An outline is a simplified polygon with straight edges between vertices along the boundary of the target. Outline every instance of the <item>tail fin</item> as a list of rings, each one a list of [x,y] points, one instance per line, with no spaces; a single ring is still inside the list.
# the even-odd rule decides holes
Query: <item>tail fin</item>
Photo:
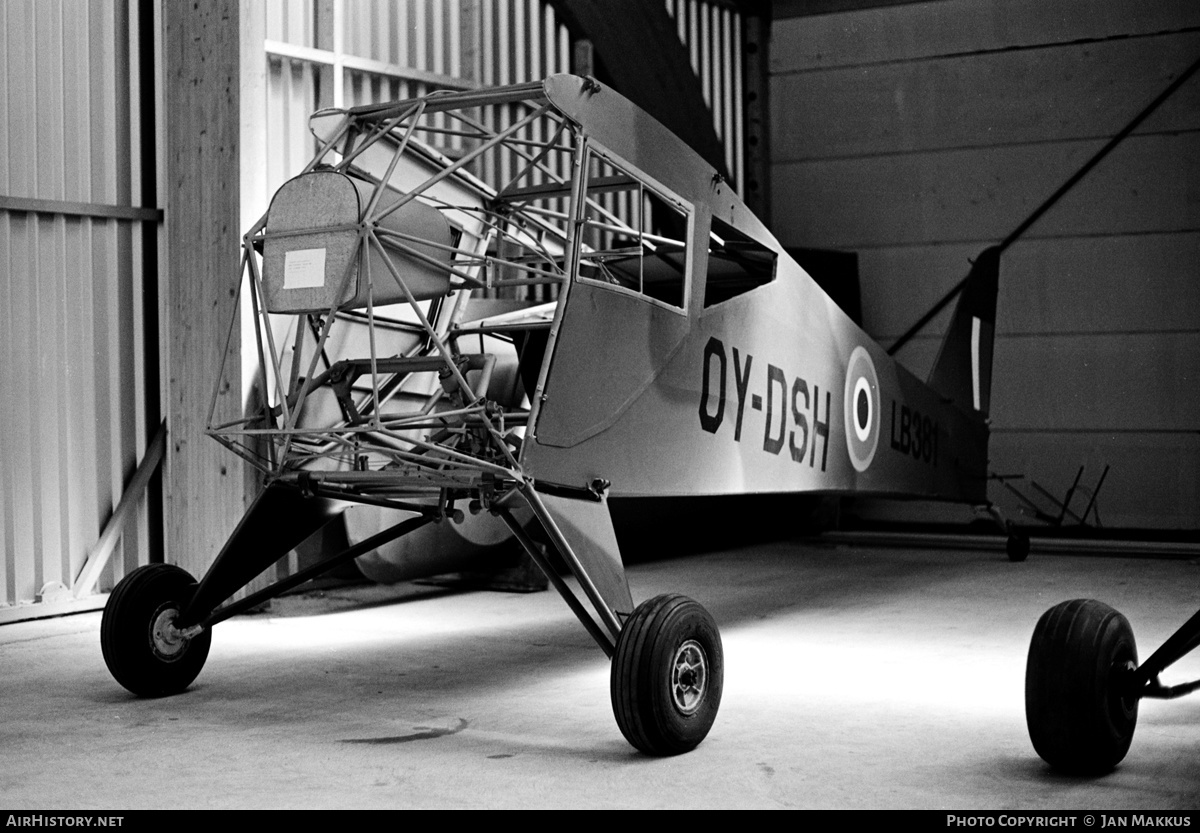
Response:
[[[972,265],[928,380],[931,387],[956,403],[965,411],[976,412],[985,417],[989,414],[999,263],[1001,246],[993,246],[983,251]]]

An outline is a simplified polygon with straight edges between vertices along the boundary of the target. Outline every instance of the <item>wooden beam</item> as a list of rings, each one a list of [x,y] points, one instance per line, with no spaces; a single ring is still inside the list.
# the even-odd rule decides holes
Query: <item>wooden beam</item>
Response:
[[[146,489],[157,470],[163,457],[166,443],[166,427],[164,422],[159,429],[134,473],[127,484],[120,501],[105,525],[96,544],[89,553],[82,568],[71,589],[74,598],[82,598],[92,594],[101,574],[125,529],[126,523],[142,500]]]
[[[243,513],[245,503],[242,465],[203,433],[226,328],[234,312],[234,289],[240,258],[239,177],[239,0],[213,0],[202,3],[163,3],[164,100],[167,255],[166,260],[167,419],[170,439],[166,457],[166,558],[198,576],[204,572]],[[222,396],[240,397],[239,367],[236,361],[227,363],[227,378],[221,381]],[[240,402],[229,405],[240,412]]]
[[[47,199],[4,196],[0,194],[0,210],[96,218],[106,218],[137,221],[158,222],[162,220],[163,214],[161,210],[143,207],[66,201]]]

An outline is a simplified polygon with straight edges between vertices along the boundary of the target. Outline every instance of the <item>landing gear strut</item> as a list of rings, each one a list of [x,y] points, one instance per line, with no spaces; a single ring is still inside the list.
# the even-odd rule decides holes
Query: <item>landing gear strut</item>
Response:
[[[1079,599],[1060,603],[1043,614],[1035,629],[1029,651],[1026,678],[1026,714],[1029,733],[1036,752],[1053,767],[1067,773],[1097,775],[1113,769],[1125,756],[1132,742],[1140,698],[1172,699],[1200,689],[1200,681],[1167,687],[1158,680],[1162,671],[1200,645],[1200,611],[1193,616],[1139,667],[1133,633],[1127,618],[1109,606],[1095,600]]]

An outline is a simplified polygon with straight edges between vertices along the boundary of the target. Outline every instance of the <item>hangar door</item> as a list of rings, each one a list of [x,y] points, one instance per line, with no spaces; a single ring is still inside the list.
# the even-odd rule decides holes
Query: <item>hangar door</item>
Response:
[[[157,331],[157,238],[162,221],[155,196],[153,23],[154,2],[134,0],[8,0],[0,5],[0,348],[3,391],[0,409],[0,622],[97,605],[94,592],[108,590],[128,569],[148,561],[161,540],[158,489],[153,482],[129,495],[121,522],[103,536],[160,426]],[[84,569],[90,555],[99,556],[103,539],[112,555],[98,574]]]

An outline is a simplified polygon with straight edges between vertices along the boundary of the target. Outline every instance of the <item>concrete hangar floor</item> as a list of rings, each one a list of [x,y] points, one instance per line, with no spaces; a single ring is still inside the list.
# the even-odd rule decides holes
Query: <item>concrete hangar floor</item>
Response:
[[[1028,639],[1041,612],[1064,599],[1095,596],[1127,614],[1144,658],[1196,611],[1200,561],[1192,558],[1090,557],[1038,553],[1022,564],[1009,563],[1001,551],[838,545],[796,539],[719,550],[630,567],[635,599],[679,591],[704,602],[721,626],[726,656],[724,699],[713,731],[694,752],[676,758],[644,758],[624,741],[610,712],[608,663],[555,593],[452,592],[427,585],[363,586],[286,596],[265,613],[238,617],[216,627],[209,662],[187,693],[163,699],[137,700],[111,680],[100,653],[100,612],[0,626],[0,756],[0,807],[21,809],[256,808],[851,808],[1148,810],[1200,808],[1200,696],[1142,703],[1132,749],[1116,771],[1098,779],[1057,776],[1035,755],[1024,727],[1023,682]],[[1194,653],[1168,671],[1168,683],[1200,678],[1200,656]]]

